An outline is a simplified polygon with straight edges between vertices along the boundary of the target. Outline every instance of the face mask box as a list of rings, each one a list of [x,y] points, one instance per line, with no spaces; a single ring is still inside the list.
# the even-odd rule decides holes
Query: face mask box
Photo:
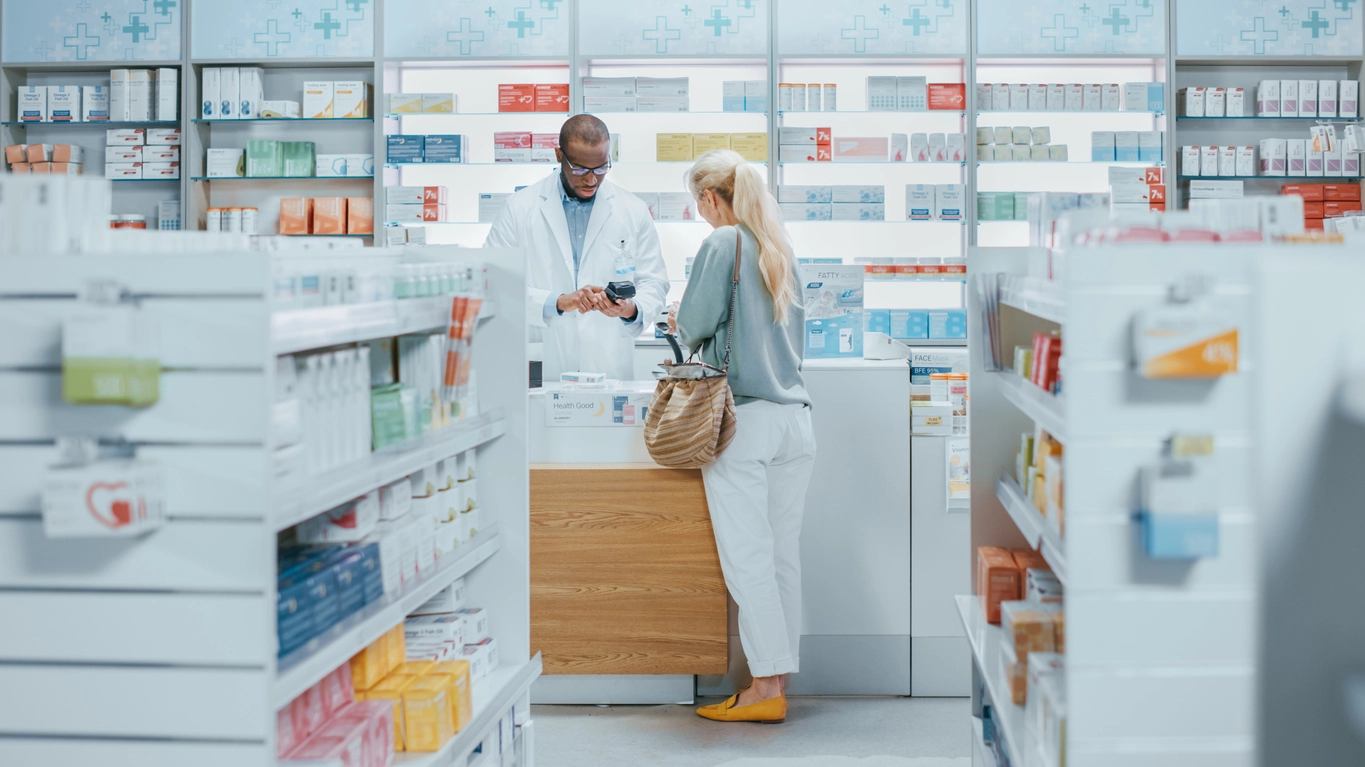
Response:
[[[1336,117],[1338,113],[1338,80],[1318,80],[1318,117]]]
[[[1218,176],[1231,177],[1238,175],[1236,169],[1236,158],[1237,148],[1233,146],[1221,146],[1217,148],[1218,152]]]
[[[1205,116],[1207,90],[1201,87],[1182,88],[1177,94],[1177,112],[1178,116],[1201,117]]]
[[[1083,94],[1083,111],[1101,111],[1102,99],[1103,90],[1101,85],[1097,84],[1085,84]]]
[[[1066,89],[1064,85],[1060,84],[1049,84],[1047,87],[1047,96],[1046,107],[1047,111],[1064,111],[1066,100]]]
[[[1226,101],[1227,89],[1218,87],[1211,87],[1206,90],[1205,103],[1205,116],[1212,117],[1222,117],[1226,116]]]
[[[374,177],[374,158],[372,154],[352,153],[344,154],[346,165],[346,175],[349,177]]]
[[[1046,111],[1047,107],[1047,85],[1043,84],[1033,84],[1029,86],[1028,111]]]
[[[1280,80],[1280,116],[1285,117],[1299,117],[1298,98],[1298,80]]]
[[[818,189],[830,189],[830,199],[825,201],[837,203],[885,203],[885,187],[881,185],[836,185],[832,187],[814,187]]]
[[[1280,80],[1261,80],[1256,90],[1257,108],[1257,116],[1265,117],[1270,116],[1277,117],[1281,116],[1280,98]]]

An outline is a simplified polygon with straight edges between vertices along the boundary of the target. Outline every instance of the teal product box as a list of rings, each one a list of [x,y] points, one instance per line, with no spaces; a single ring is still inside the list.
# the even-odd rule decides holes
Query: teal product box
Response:
[[[463,136],[459,135],[440,134],[440,135],[429,134],[425,136],[423,156],[426,163],[462,163],[463,145]]]
[[[741,112],[746,111],[746,101],[745,97],[746,83],[742,81],[724,81],[722,85],[722,112]]]
[[[1148,99],[1148,110],[1154,112],[1160,113],[1165,111],[1164,88],[1164,83],[1158,82],[1149,82],[1147,91]]]
[[[284,175],[284,154],[283,143],[275,140],[251,140],[247,142],[246,153],[247,166],[246,172],[247,177],[279,177]],[[310,167],[310,175],[316,169]]]
[[[933,339],[965,339],[967,334],[966,315],[965,310],[933,310],[928,312],[928,338]]]
[[[927,311],[907,310],[891,310],[889,314],[890,324],[890,335],[896,339],[927,339],[929,324]]]
[[[280,142],[283,159],[283,175],[289,177],[310,177],[315,175],[316,169],[316,155],[314,142]]]
[[[886,309],[870,309],[863,312],[864,321],[863,326],[864,332],[875,332],[890,335],[891,323],[890,314],[890,310]]]
[[[1115,162],[1115,131],[1092,131],[1092,162]]]
[[[863,354],[863,337],[861,312],[829,318],[806,320],[805,359],[823,358],[861,358]]]
[[[424,163],[425,135],[401,134],[387,136],[387,163]]]
[[[779,203],[779,208],[784,220],[793,221],[831,221],[833,214],[832,204],[828,203]]]
[[[769,107],[767,80],[758,80],[756,81],[745,81],[745,94],[744,111],[766,113]]]
[[[1029,201],[1033,194],[1029,192],[1017,192],[1013,194],[1013,220],[1018,221],[1028,221]]]
[[[835,265],[844,263],[841,257],[810,257],[808,258],[797,258],[798,265],[817,264]]]
[[[978,215],[979,220],[994,221],[1005,221],[1014,220],[1015,214],[1015,194],[1010,192],[980,192],[977,197]]]
[[[1162,560],[1186,560],[1217,557],[1219,552],[1219,523],[1217,514],[1153,513],[1144,511],[1139,514],[1144,550],[1148,558]]]

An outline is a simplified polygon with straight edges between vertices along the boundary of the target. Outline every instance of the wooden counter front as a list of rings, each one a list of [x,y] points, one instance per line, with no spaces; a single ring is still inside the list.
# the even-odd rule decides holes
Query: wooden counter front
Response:
[[[535,464],[530,472],[531,649],[542,653],[545,674],[724,674],[727,670],[727,596],[711,526],[701,475],[697,470],[669,470],[650,464]]]

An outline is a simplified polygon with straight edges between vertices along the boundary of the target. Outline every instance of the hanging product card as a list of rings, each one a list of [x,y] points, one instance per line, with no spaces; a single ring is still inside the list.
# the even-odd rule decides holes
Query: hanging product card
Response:
[[[153,404],[159,399],[159,364],[157,348],[157,329],[154,319],[130,303],[98,303],[82,301],[62,321],[62,383],[63,399],[70,404],[89,405],[121,405],[141,407]]]
[[[810,264],[798,266],[803,288],[806,327],[805,356],[809,358],[861,358],[863,354],[863,293],[864,265],[822,265]]]
[[[1142,468],[1140,474],[1141,508],[1138,517],[1141,525],[1144,551],[1149,558],[1184,560],[1218,556],[1219,540],[1217,482],[1208,457],[1213,451],[1212,436],[1175,436],[1169,443],[1168,455],[1159,462]]]
[[[1205,298],[1181,303],[1169,303],[1140,310],[1134,318],[1133,329],[1134,363],[1142,377],[1153,379],[1190,379],[1213,378],[1238,372],[1239,329],[1235,318],[1228,311],[1218,308]]]
[[[548,388],[545,398],[547,426],[558,427],[589,426],[614,427],[642,427],[653,396],[654,386],[648,382],[622,382],[618,388],[596,389]]]
[[[965,438],[945,439],[947,471],[946,473],[948,509],[967,507],[970,501],[970,440]]]
[[[68,463],[49,468],[43,484],[42,497],[42,514],[45,535],[50,538],[71,538],[122,537],[139,535],[159,527],[164,520],[163,487],[164,479],[161,467],[156,463],[133,459]]]

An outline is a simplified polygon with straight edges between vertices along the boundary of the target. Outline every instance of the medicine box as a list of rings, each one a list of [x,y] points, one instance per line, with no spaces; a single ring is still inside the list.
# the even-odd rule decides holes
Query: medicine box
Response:
[[[636,77],[635,82],[635,96],[640,97],[689,97],[689,78],[685,77],[662,78],[648,77]]]
[[[499,83],[498,88],[498,112],[535,112],[535,85],[527,83]]]
[[[745,159],[752,162],[766,162],[768,158],[768,133],[731,133],[730,138],[730,144],[731,150],[739,154]]]
[[[1257,116],[1281,116],[1280,101],[1280,80],[1261,80],[1256,90]]]
[[[47,103],[48,119],[53,122],[81,122],[81,86],[63,85],[57,86],[48,86]]]
[[[633,97],[637,96],[636,83],[636,78],[630,77],[607,78],[603,77],[584,77],[582,83],[584,97]]]
[[[906,188],[906,203],[907,207],[906,216],[907,220],[917,220],[924,221],[933,220],[937,202],[935,184],[908,184]]]
[[[745,102],[744,111],[751,112],[768,112],[768,93],[766,80],[755,80],[753,81],[744,81]],[[834,86],[827,84],[824,88],[825,96],[825,102],[824,107],[825,111],[835,111],[834,94]]]
[[[346,175],[349,177],[374,177],[374,157],[372,154],[356,153],[349,153],[344,155],[346,163]]]
[[[416,93],[391,93],[389,97],[388,113],[393,114],[416,114],[422,112],[422,94]]]
[[[881,185],[836,185],[832,187],[812,187],[816,189],[831,189],[831,201],[835,203],[885,203],[885,187]]]
[[[144,145],[146,142],[146,130],[140,129],[112,129],[106,130],[106,145]]]
[[[303,84],[304,92],[302,106],[302,115],[306,119],[334,118],[334,83],[330,81],[308,81]]]
[[[1065,111],[1065,94],[1066,92],[1064,84],[1047,84],[1047,111]]]
[[[559,145],[559,133],[532,133],[531,161],[551,163],[556,162],[556,150]]]
[[[262,100],[260,103],[259,116],[263,118],[284,119],[301,119],[302,112],[301,103],[297,101],[285,100]]]
[[[369,93],[369,85],[363,81],[334,81],[333,86],[333,116],[339,118],[364,118],[370,116],[368,107]],[[427,94],[423,94],[424,103]],[[439,97],[443,94],[431,94]]]
[[[1338,80],[1318,80],[1318,117],[1338,117]]]
[[[869,111],[896,111],[898,85],[896,76],[867,76],[867,87],[868,107]]]
[[[1206,102],[1206,89],[1202,87],[1191,87],[1180,89],[1177,93],[1177,116],[1200,117],[1205,116]]]
[[[1029,107],[1029,96],[1030,90],[1028,84],[1012,84],[1008,86],[1009,90],[1009,107],[1010,111],[1028,111]]]
[[[1163,142],[1163,133],[1159,131],[1142,131],[1138,133],[1139,149],[1139,161],[1158,163],[1164,161]]]
[[[1200,146],[1200,175],[1207,176],[1218,176],[1218,155],[1219,151],[1217,146]]]
[[[1116,160],[1116,131],[1092,131],[1092,155],[1091,160],[1095,162],[1111,162]]]
[[[1354,118],[1358,116],[1359,89],[1360,83],[1355,80],[1339,80],[1337,96],[1338,104],[1338,116],[1345,118]]]
[[[1087,84],[1084,86],[1083,99],[1083,111],[1100,111],[1102,103],[1102,86],[1098,84]]]
[[[787,145],[779,146],[779,161],[786,163],[791,162],[816,162],[818,158],[818,145]]]
[[[936,184],[935,189],[935,203],[934,218],[941,220],[962,221],[964,216],[965,194],[965,187],[960,184]]]
[[[928,86],[926,77],[918,76],[897,76],[897,111],[926,111],[928,107]]]
[[[722,111],[729,112],[745,112],[745,81],[722,81]]]
[[[698,157],[710,151],[730,149],[730,139],[728,133],[696,133],[692,135],[693,146],[692,151],[694,157]]]
[[[455,134],[427,134],[424,139],[423,162],[428,163],[462,163],[463,141],[463,136]]]
[[[656,138],[656,161],[663,162],[691,161],[693,157],[692,133],[657,133]]]
[[[264,69],[257,67],[240,67],[238,71],[239,103],[238,107],[239,119],[254,119],[262,117],[262,106],[264,102]],[[158,78],[158,110],[162,108],[162,103],[160,93],[163,86],[163,78],[159,73]],[[171,117],[166,119],[174,119],[173,113]]]
[[[423,163],[425,136],[412,134],[396,134],[387,136],[387,163]],[[496,143],[495,145],[495,160],[497,156]]]
[[[385,200],[387,204],[447,204],[447,187],[439,186],[402,186],[386,187],[385,192]]]
[[[1101,105],[1101,111],[1121,111],[1122,92],[1120,84],[1102,84]]]
[[[884,203],[838,202],[831,205],[832,214],[831,220],[841,221],[856,220],[874,220],[881,221],[886,219]]]
[[[1318,80],[1298,80],[1299,112],[1300,117],[1318,117]]]
[[[1247,116],[1246,107],[1246,91],[1242,88],[1227,88],[1225,91],[1225,117],[1243,117]]]
[[[422,113],[429,114],[451,114],[456,111],[457,105],[455,94],[447,92],[421,93],[421,105]],[[365,84],[365,96],[368,97],[371,90],[370,84]],[[369,116],[368,103],[363,103],[365,110],[364,116]]]
[[[837,137],[832,142],[832,160],[836,162],[886,162],[889,155],[889,139],[885,137]],[[939,138],[941,148],[942,134],[936,134]],[[929,156],[933,157],[932,143]]]
[[[81,118],[83,122],[109,121],[109,90],[107,86],[82,86],[82,114]]]
[[[1147,111],[1147,103],[1148,99],[1147,88],[1148,83],[1127,83],[1124,85],[1123,102],[1123,109],[1126,111]]]
[[[779,208],[784,220],[816,220],[825,221],[832,220],[832,203],[785,203],[779,202]]]
[[[1113,160],[1123,162],[1140,161],[1139,131],[1116,131],[1115,136],[1115,153]]]
[[[48,120],[48,90],[46,86],[20,86],[18,90],[18,113],[20,122],[43,122]]]
[[[238,103],[240,95],[240,82],[238,68],[234,67],[219,68],[219,84],[218,119],[239,119],[238,108]],[[136,75],[139,70],[129,70],[130,109],[136,112],[136,92],[139,79]]]
[[[316,154],[315,159],[315,176],[320,177],[346,177],[346,156],[342,154]]]
[[[966,310],[932,310],[928,312],[929,339],[961,339],[966,338],[967,332]]]
[[[779,203],[832,203],[834,191],[833,186],[811,185],[778,185],[777,199]]]

